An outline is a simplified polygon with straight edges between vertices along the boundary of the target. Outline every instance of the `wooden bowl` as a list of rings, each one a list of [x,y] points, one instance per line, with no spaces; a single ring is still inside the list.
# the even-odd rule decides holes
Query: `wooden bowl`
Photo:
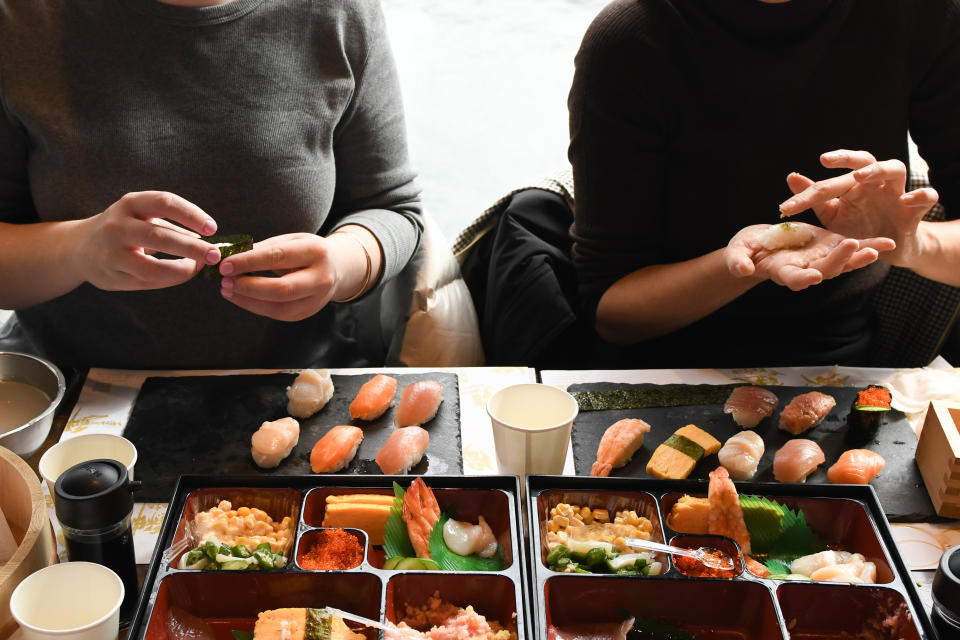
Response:
[[[0,640],[7,638],[18,628],[10,613],[9,602],[13,590],[26,576],[44,567],[57,562],[56,547],[45,499],[39,479],[23,459],[8,449],[0,447],[0,506],[16,538],[21,542],[11,559],[0,568]]]

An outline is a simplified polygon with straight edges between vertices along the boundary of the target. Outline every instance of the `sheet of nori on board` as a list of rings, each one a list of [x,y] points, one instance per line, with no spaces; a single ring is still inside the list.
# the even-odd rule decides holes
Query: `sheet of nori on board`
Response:
[[[865,444],[855,445],[845,442],[847,414],[860,387],[801,387],[767,386],[780,400],[777,410],[754,429],[765,441],[765,451],[753,481],[775,483],[773,461],[776,451],[791,438],[800,437],[816,441],[824,451],[826,462],[807,478],[807,483],[829,483],[827,471],[845,449],[865,447],[885,457],[885,469],[871,482],[890,521],[913,522],[935,520],[936,516],[914,458],[918,439],[903,413],[895,410],[888,412],[875,438]],[[723,403],[711,404],[589,411],[581,411],[574,422],[571,436],[576,475],[589,475],[600,440],[606,428],[622,418],[641,418],[652,426],[642,446],[626,466],[612,471],[611,476],[630,477],[651,477],[644,471],[653,451],[678,428],[693,423],[723,442],[741,430],[730,415],[723,412]],[[780,412],[795,395],[818,390],[834,397],[838,403],[821,424],[798,437],[778,428]],[[569,385],[568,392],[616,389],[644,390],[644,397],[649,398],[649,393],[663,392],[665,398],[675,399],[686,385],[585,383]],[[689,478],[706,480],[710,471],[720,466],[715,454],[700,460]]]
[[[143,484],[134,496],[140,502],[165,502],[170,499],[178,476],[182,474],[271,474],[288,475],[311,474],[309,457],[314,444],[333,426],[354,424],[364,429],[364,439],[351,465],[338,473],[381,474],[374,457],[392,432],[395,406],[375,421],[351,420],[348,407],[362,384],[372,378],[372,374],[332,376],[335,389],[334,396],[322,410],[310,418],[300,419],[300,438],[292,453],[274,469],[260,469],[253,461],[251,454],[251,436],[263,422],[288,416],[286,391],[296,374],[268,374],[147,378],[139,392],[123,435],[136,445],[138,454],[134,477]],[[405,385],[418,380],[435,380],[444,384],[443,399],[436,417],[423,426],[430,434],[430,443],[422,461],[409,471],[413,475],[462,474],[459,393],[457,375],[453,373],[428,372],[413,374],[390,374],[398,380],[395,405]]]

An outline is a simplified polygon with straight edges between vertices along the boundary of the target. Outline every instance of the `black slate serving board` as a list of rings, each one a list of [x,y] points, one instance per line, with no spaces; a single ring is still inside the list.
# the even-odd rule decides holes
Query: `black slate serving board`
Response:
[[[846,449],[867,448],[885,457],[886,464],[882,472],[871,482],[890,521],[915,522],[937,519],[914,458],[918,439],[903,413],[893,410],[888,413],[875,439],[861,445],[850,445],[844,438],[847,428],[846,420],[859,388],[849,387],[802,387],[770,386],[766,387],[778,396],[780,403],[773,415],[763,421],[754,429],[764,440],[766,449],[753,482],[776,482],[773,475],[773,461],[776,451],[794,436],[778,428],[780,411],[797,395],[818,390],[833,396],[838,403],[821,424],[799,436],[816,441],[824,451],[827,461],[806,479],[808,483],[828,483],[827,470]],[[640,418],[652,426],[645,438],[643,446],[626,466],[612,471],[611,476],[650,478],[644,469],[654,450],[678,428],[688,424],[694,424],[714,436],[723,444],[729,437],[742,430],[724,410],[722,401],[717,404],[674,406],[657,406],[640,409],[581,411],[574,422],[571,438],[577,475],[589,475],[600,440],[606,428],[622,418]],[[594,391],[612,389],[633,389],[663,393],[665,400],[693,386],[676,384],[662,385],[646,384],[584,383],[571,385],[567,391]],[[689,478],[705,480],[719,462],[715,453],[700,461]]]
[[[251,458],[251,436],[263,422],[288,416],[286,391],[296,374],[258,374],[252,375],[165,377],[148,377],[140,390],[124,433],[138,448],[135,478],[143,483],[135,498],[143,502],[168,502],[180,474],[267,474],[290,475],[311,474],[309,455],[315,443],[334,426],[351,423],[364,429],[364,439],[351,465],[339,473],[381,474],[374,457],[393,430],[394,406],[376,421],[351,420],[348,407],[362,384],[372,378],[372,374],[332,376],[335,391],[332,399],[322,410],[310,418],[300,419],[300,438],[292,453],[274,469],[259,469]],[[396,403],[404,386],[418,380],[436,380],[444,385],[443,400],[435,418],[423,426],[430,434],[430,443],[422,461],[409,471],[413,475],[462,474],[459,393],[456,373],[390,374],[398,380]]]

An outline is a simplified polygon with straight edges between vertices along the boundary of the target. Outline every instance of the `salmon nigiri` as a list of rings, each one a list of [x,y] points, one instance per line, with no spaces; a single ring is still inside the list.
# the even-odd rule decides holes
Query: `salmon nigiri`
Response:
[[[377,418],[384,414],[392,405],[398,382],[395,378],[382,374],[378,374],[362,385],[356,396],[349,406],[349,411],[351,418],[369,421]]]
[[[318,440],[311,451],[310,460],[311,468],[314,473],[332,473],[347,467],[353,459],[363,439],[363,432],[359,427],[347,425],[340,425],[334,427]]]
[[[396,428],[378,452],[375,459],[382,472],[387,475],[404,474],[420,462],[429,443],[429,432],[418,426]]]
[[[828,469],[828,477],[831,483],[838,484],[867,484],[885,467],[885,459],[878,453],[865,449],[851,449],[842,453],[837,462]]]
[[[397,427],[418,426],[430,421],[436,414],[442,401],[443,384],[430,380],[412,382],[404,388],[395,414],[395,423]]]

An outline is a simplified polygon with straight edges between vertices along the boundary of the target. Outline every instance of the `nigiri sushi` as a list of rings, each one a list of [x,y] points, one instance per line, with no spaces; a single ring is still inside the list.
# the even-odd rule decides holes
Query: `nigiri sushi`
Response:
[[[419,463],[429,444],[429,432],[418,426],[396,428],[378,452],[375,459],[382,472],[387,475],[404,474],[411,468]]]
[[[349,406],[349,411],[351,418],[369,421],[374,420],[384,414],[393,404],[393,399],[398,383],[395,378],[382,374],[378,374],[362,385],[356,396]]]
[[[416,478],[404,494],[402,505],[401,515],[406,527],[408,536],[417,556],[421,558],[430,558],[429,541],[433,529],[441,517],[441,511],[433,492],[420,478]]]
[[[287,388],[286,393],[288,400],[287,410],[290,415],[299,418],[307,418],[321,410],[333,396],[334,390],[333,382],[328,370],[324,369],[305,369],[296,377],[291,386]]]
[[[757,426],[761,420],[772,415],[779,402],[778,397],[772,392],[761,387],[753,386],[741,386],[734,389],[726,401],[724,407],[724,412],[730,414],[738,425],[746,429],[751,429]]]
[[[819,424],[836,405],[835,399],[830,395],[815,391],[796,396],[791,401],[782,411],[780,417],[779,428],[797,435]]]
[[[364,640],[364,634],[353,632],[344,622],[340,616],[332,615],[325,609],[307,608],[282,608],[260,612],[253,631],[253,640]]]
[[[353,459],[363,439],[363,431],[359,427],[347,425],[340,425],[334,427],[318,440],[311,451],[310,460],[311,468],[314,473],[332,473],[347,467]]]
[[[876,564],[866,560],[863,555],[840,550],[828,550],[798,558],[790,562],[790,569],[792,573],[809,576],[813,581],[847,582],[852,583],[876,583]]]
[[[750,430],[744,430],[728,439],[718,453],[718,458],[721,465],[726,468],[732,477],[737,480],[747,480],[754,476],[765,449],[764,441],[758,434]]]
[[[597,453],[597,459],[591,470],[591,476],[609,476],[611,469],[622,467],[628,463],[636,451],[642,446],[645,434],[651,430],[650,425],[639,419],[623,419],[616,422],[605,430],[600,442]]]
[[[759,236],[759,241],[762,246],[769,251],[787,248],[797,248],[807,245],[814,237],[812,226],[804,223],[783,222],[779,224],[772,225]]]
[[[851,449],[842,453],[837,462],[828,469],[828,477],[831,483],[838,484],[867,484],[885,467],[885,459],[878,453],[865,449]]]
[[[278,466],[282,460],[288,456],[299,440],[299,424],[294,418],[286,417],[279,420],[264,422],[258,430],[251,436],[252,456],[256,464],[262,468],[272,468]]]
[[[773,467],[776,480],[780,482],[805,482],[807,476],[815,471],[817,467],[826,460],[824,453],[816,442],[806,439],[793,439],[784,444],[775,454]]]
[[[395,423],[397,427],[414,426],[422,425],[435,417],[442,401],[443,384],[432,380],[412,382],[403,389],[395,414]]]

